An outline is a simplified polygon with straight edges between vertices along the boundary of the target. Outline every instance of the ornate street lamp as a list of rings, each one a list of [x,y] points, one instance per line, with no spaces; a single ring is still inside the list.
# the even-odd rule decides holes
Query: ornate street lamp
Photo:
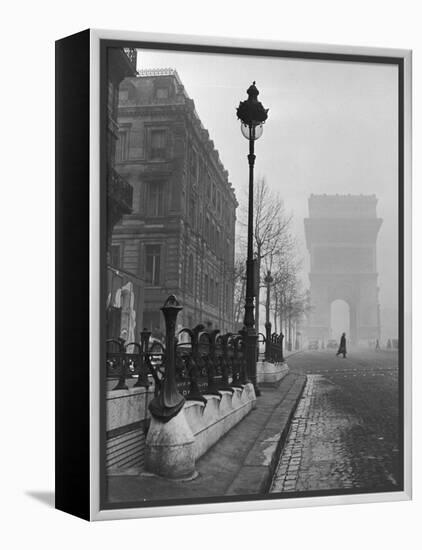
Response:
[[[247,374],[254,386],[256,395],[261,395],[257,385],[256,361],[257,359],[257,334],[255,326],[254,311],[255,283],[259,284],[259,281],[254,281],[254,266],[255,262],[253,256],[253,225],[254,177],[254,165],[255,161],[254,146],[255,140],[262,136],[263,130],[263,123],[267,120],[268,112],[258,100],[259,92],[255,85],[255,80],[247,91],[248,99],[239,103],[237,110],[237,116],[241,122],[241,130],[244,137],[249,140],[249,152],[248,156],[249,168],[248,235],[246,270],[246,293],[244,322],[246,333],[246,358]]]

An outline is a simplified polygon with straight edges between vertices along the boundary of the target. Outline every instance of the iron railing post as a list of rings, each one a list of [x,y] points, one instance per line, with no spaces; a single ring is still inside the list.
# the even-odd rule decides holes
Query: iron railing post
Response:
[[[148,379],[148,371],[146,367],[146,357],[148,353],[149,349],[149,343],[151,332],[145,329],[140,332],[141,339],[140,348],[139,370],[138,379],[134,387],[143,387],[147,388],[151,385]]]
[[[228,340],[232,333],[227,333],[221,337],[222,354],[220,359],[221,371],[221,389],[229,389],[229,376],[230,372],[229,363]]]
[[[209,335],[210,340],[209,341],[210,348],[209,350],[208,373],[208,386],[207,391],[211,393],[218,393],[218,388],[216,382],[217,366],[216,343],[217,334],[221,333],[219,329],[214,329]]]
[[[273,361],[272,351],[271,347],[272,349],[271,343],[272,345],[271,336],[271,330],[272,326],[270,321],[269,323],[269,321],[265,323],[265,333],[266,331],[265,338],[265,362],[269,362]]]
[[[270,286],[273,281],[270,270],[268,270],[264,281],[266,284],[266,316],[265,329],[266,333],[265,338],[265,361],[270,362],[271,360],[271,333],[270,310]]]
[[[284,334],[281,332],[279,336],[280,340],[281,358],[281,362],[284,362],[283,348]]]
[[[199,351],[199,335],[204,329],[204,325],[198,324],[193,330],[189,330],[188,332],[191,338],[191,354],[188,360],[189,365],[188,367],[190,382],[189,392],[187,398],[190,400],[195,400],[204,401],[204,399],[198,385],[198,379],[200,372],[200,364],[202,360]]]
[[[238,350],[238,357],[239,355],[239,343],[240,345],[240,373],[239,371],[240,379],[240,384],[247,384],[249,381],[249,373],[247,367],[247,355],[246,357],[247,349],[247,340],[248,334],[246,328],[242,328],[244,329],[239,330],[240,340],[239,338],[237,342]]]
[[[127,368],[125,354],[125,340],[119,337],[117,341],[119,349],[119,376],[117,384],[112,390],[127,390],[128,388],[126,382]]]

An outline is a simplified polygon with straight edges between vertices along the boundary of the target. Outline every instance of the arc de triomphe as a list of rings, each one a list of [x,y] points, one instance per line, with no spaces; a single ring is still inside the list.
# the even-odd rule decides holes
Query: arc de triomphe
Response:
[[[310,254],[310,295],[311,307],[307,332],[308,338],[326,341],[330,337],[331,305],[335,300],[343,300],[349,305],[350,319],[350,334],[347,339],[353,344],[363,343],[363,341],[374,340],[380,337],[380,327],[376,259],[376,239],[383,220],[376,215],[377,199],[375,195],[311,195],[309,199],[309,217],[304,220],[307,247]]]

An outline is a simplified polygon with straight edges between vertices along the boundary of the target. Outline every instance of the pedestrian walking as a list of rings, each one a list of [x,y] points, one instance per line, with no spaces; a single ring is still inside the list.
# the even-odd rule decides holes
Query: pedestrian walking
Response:
[[[346,334],[344,333],[343,332],[340,340],[340,344],[336,356],[343,355],[343,358],[346,358]]]
[[[378,338],[376,341],[375,350],[378,351],[380,350],[380,346]]]

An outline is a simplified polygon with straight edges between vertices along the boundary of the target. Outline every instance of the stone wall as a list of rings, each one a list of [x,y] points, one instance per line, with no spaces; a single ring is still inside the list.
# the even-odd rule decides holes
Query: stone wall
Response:
[[[130,387],[131,381],[129,381],[129,389],[112,391],[110,387],[106,399],[107,416],[106,425],[107,432],[106,441],[106,465],[108,473],[117,473],[124,470],[134,469],[141,471],[144,465],[145,444],[151,417],[148,406],[154,396],[153,385],[149,389]],[[225,434],[246,416],[255,407],[256,399],[252,384],[247,384],[243,387],[237,387],[230,390],[219,392],[219,395],[204,395],[206,403],[199,401],[186,401],[183,411],[195,441],[194,446],[195,460],[201,456]]]
[[[280,382],[289,371],[288,366],[286,362],[268,362],[260,359],[257,363],[257,380],[258,384],[276,384]]]
[[[233,388],[233,391],[221,391],[219,396],[205,394],[206,404],[196,401],[189,401],[185,403],[184,410],[187,421],[195,439],[195,459],[199,458],[226,433],[245,417],[252,409],[255,405],[256,399],[252,384],[248,384],[241,388]]]
[[[145,468],[147,472],[168,478],[190,480],[195,478],[198,474],[195,465],[197,459],[201,456],[249,413],[255,405],[256,401],[255,391],[252,384],[248,382],[245,386],[233,388],[213,394],[203,394],[204,401],[187,401],[182,409],[173,417],[165,422],[153,417],[146,441],[145,456]]]
[[[132,388],[125,390],[108,391],[106,399],[106,467],[109,472],[124,470],[133,468],[142,469],[144,461],[145,438],[150,416],[148,406],[153,397],[153,388]]]

